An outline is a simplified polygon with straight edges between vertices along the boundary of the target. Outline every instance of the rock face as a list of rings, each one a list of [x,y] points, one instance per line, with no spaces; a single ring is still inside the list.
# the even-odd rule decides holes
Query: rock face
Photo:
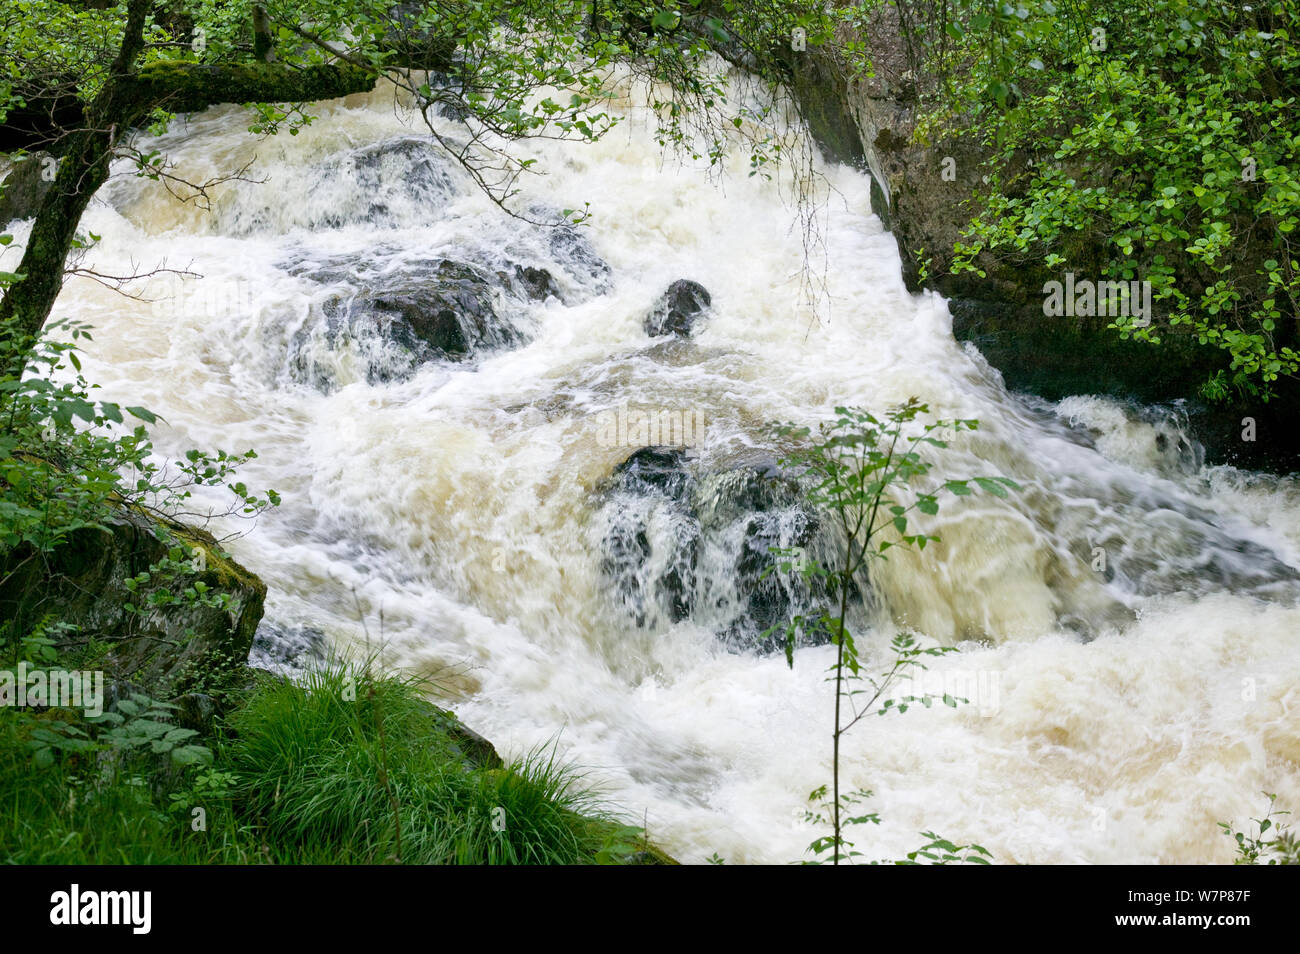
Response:
[[[53,183],[43,178],[42,171],[49,156],[43,153],[34,153],[24,160],[15,164],[0,186],[0,228],[14,220],[35,217],[45,194]]]
[[[1169,329],[1159,347],[1122,339],[1107,326],[1110,318],[1048,317],[1043,312],[1044,284],[1063,277],[1046,269],[1042,261],[1009,255],[983,256],[976,261],[983,273],[948,274],[955,243],[961,241],[969,216],[963,203],[980,192],[988,149],[970,137],[947,137],[923,145],[912,138],[923,81],[912,73],[893,7],[881,6],[856,38],[867,45],[875,76],[852,80],[822,47],[789,58],[790,85],[825,156],[871,172],[873,210],[897,238],[906,285],[913,291],[931,287],[950,299],[955,338],[975,344],[1011,387],[1052,400],[1079,393],[1103,394],[1150,403],[1187,399],[1196,439],[1205,446],[1208,460],[1282,471],[1300,469],[1300,433],[1288,425],[1300,412],[1300,387],[1283,381],[1273,402],[1209,406],[1195,399],[1203,382],[1226,362],[1220,350],[1202,345],[1181,329]],[[1100,280],[1104,249],[1101,237],[1082,234],[1067,256],[1073,271],[1081,277]],[[1253,443],[1241,439],[1243,417],[1254,418],[1259,436]],[[1035,157],[1019,155],[1011,163],[1024,165]]]
[[[677,280],[667,289],[655,307],[644,321],[645,332],[651,337],[674,335],[681,337],[691,337],[696,322],[712,306],[711,294],[699,283],[687,280]]]
[[[181,551],[171,554],[187,561],[199,551],[207,567],[197,574],[168,579],[161,574],[132,593],[125,583],[169,556],[169,543],[159,538],[159,526],[137,513],[123,511],[103,529],[80,529],[43,561],[20,549],[12,552],[0,567],[0,618],[15,620],[23,630],[50,615],[79,627],[78,640],[90,638],[107,645],[100,665],[114,678],[144,686],[159,697],[226,688],[241,679],[265,598],[266,586],[255,576],[222,554],[214,537],[203,531],[175,524],[167,525]],[[185,600],[181,591],[199,581],[213,592],[229,595],[225,606],[205,605]],[[146,608],[143,615],[131,614],[125,607],[129,602]],[[165,601],[150,607],[149,594],[161,595]]]
[[[802,501],[797,483],[764,461],[717,471],[701,471],[688,452],[678,448],[650,447],[638,450],[617,467],[603,492],[606,497],[602,571],[628,618],[641,628],[660,628],[688,619],[712,630],[732,648],[772,651],[783,645],[778,637],[762,638],[764,630],[825,604],[825,588],[812,587],[795,573],[766,572],[776,560],[770,547],[816,547],[819,526],[814,512]]]

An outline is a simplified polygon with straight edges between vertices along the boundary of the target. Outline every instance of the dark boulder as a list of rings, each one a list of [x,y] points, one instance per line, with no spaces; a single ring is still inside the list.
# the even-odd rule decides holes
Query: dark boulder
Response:
[[[553,286],[550,274],[543,269],[519,267],[514,275],[501,269],[494,274],[479,266],[445,259],[359,260],[336,257],[290,265],[290,272],[326,286],[312,309],[311,317],[297,332],[290,346],[290,370],[294,378],[329,392],[340,383],[327,354],[350,348],[361,360],[368,383],[375,384],[404,379],[427,362],[463,362],[488,353],[518,346],[526,341],[523,306],[545,294]]]
[[[517,343],[517,334],[499,318],[494,306],[492,281],[485,273],[467,264],[442,259],[423,282],[402,284],[346,299],[333,299],[325,308],[331,318],[349,319],[357,309],[366,319],[378,321],[387,328],[393,339],[414,353],[431,358],[462,360],[474,352]]]
[[[528,298],[535,301],[544,301],[551,297],[563,299],[554,278],[547,269],[530,266],[514,265],[513,282],[502,272],[497,273],[510,287],[517,287]]]
[[[803,580],[797,573],[773,569],[778,560],[771,548],[805,548],[810,554],[821,551],[820,524],[814,511],[804,502],[798,482],[767,461],[756,461],[717,470],[703,470],[687,450],[652,447],[639,449],[618,466],[602,491],[606,524],[601,569],[624,612],[639,628],[661,628],[687,619],[712,630],[730,648],[775,651],[783,644],[779,636],[763,637],[764,630],[788,622],[795,614],[814,614],[828,602],[825,587]]]
[[[644,321],[645,332],[652,338],[671,334],[688,338],[692,333],[696,322],[712,305],[711,294],[700,284],[687,280],[677,280],[670,286]]]

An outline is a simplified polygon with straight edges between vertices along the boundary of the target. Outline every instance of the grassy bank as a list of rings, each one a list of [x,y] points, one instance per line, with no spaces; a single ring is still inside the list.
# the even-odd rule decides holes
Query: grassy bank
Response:
[[[178,713],[141,700],[118,702],[117,719],[97,720],[66,709],[0,709],[0,857],[13,864],[202,864],[292,863],[543,864],[625,863],[664,859],[633,830],[612,819],[575,773],[542,750],[507,765],[470,749],[454,716],[425,702],[420,684],[397,676],[378,676],[361,667],[337,667],[312,674],[300,685],[262,674],[233,712],[216,723],[210,738],[177,724]],[[34,755],[52,749],[52,761],[40,766]]]

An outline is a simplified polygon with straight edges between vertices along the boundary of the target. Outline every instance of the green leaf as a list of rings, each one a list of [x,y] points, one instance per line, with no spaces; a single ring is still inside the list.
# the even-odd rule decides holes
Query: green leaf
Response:
[[[655,13],[652,19],[652,26],[656,29],[670,31],[676,29],[680,22],[681,18],[679,14],[674,11],[660,10]]]
[[[979,477],[974,479],[980,488],[998,497],[1003,498],[1008,496],[1007,489],[997,480],[990,478]]]

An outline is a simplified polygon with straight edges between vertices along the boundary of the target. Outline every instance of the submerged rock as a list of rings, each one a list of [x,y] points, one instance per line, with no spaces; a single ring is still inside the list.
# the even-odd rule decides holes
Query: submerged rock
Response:
[[[616,506],[608,513],[610,525],[604,539],[602,573],[616,584],[624,606],[639,627],[680,621],[690,616],[698,555],[699,525],[686,504],[695,480],[687,468],[688,456],[684,449],[650,446],[635,452],[615,469],[609,493],[616,497],[635,498],[626,506]],[[659,524],[659,539],[651,543],[651,522]],[[656,553],[656,542],[664,552]]]
[[[360,360],[365,378],[371,385],[405,378],[430,361],[463,362],[491,352],[525,344],[523,305],[544,298],[553,286],[549,271],[517,265],[513,274],[501,269],[494,274],[479,266],[449,259],[398,259],[391,263],[335,257],[290,267],[290,272],[327,286],[314,305],[308,321],[297,331],[290,345],[290,365],[293,378],[328,392],[338,385],[337,353],[346,351]]]
[[[254,636],[250,663],[259,668],[318,662],[324,659],[327,641],[324,632],[314,627],[299,625],[278,625],[263,619]]]
[[[689,337],[693,332],[696,321],[711,307],[711,295],[702,285],[690,280],[677,280],[670,286],[644,321],[645,332],[652,338],[671,334],[681,337]]]
[[[216,225],[221,232],[234,235],[283,231],[297,227],[316,230],[362,225],[377,229],[417,227],[440,215],[460,189],[450,161],[428,137],[404,136],[332,155],[287,180],[231,192],[216,207]]]
[[[589,287],[598,294],[609,290],[613,270],[600,256],[588,240],[574,227],[565,225],[548,228],[548,247],[551,254],[579,284]]]
[[[762,637],[765,630],[823,606],[827,598],[824,586],[808,583],[795,572],[769,571],[778,561],[771,548],[819,547],[817,514],[803,501],[798,483],[767,460],[719,471],[700,470],[688,450],[649,446],[633,453],[617,467],[603,491],[606,501],[602,513],[606,522],[601,570],[629,618],[644,629],[667,626],[688,619],[712,630],[732,648],[772,651],[783,645],[780,637]]]

